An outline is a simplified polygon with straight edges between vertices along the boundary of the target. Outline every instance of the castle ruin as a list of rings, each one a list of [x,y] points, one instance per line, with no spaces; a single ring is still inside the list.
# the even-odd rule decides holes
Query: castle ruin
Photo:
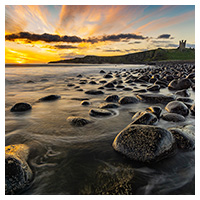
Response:
[[[185,49],[186,45],[186,40],[184,41],[185,40],[181,40],[180,42],[179,40],[179,45],[178,49],[181,51]]]

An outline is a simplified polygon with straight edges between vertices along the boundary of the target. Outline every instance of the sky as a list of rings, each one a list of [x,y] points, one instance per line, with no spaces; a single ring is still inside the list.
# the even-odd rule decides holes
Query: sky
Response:
[[[62,60],[89,55],[106,56],[121,55],[159,48],[177,48],[180,40],[187,40],[187,47],[195,47],[195,5],[101,5],[34,5],[5,5],[5,63],[47,63],[50,61]]]

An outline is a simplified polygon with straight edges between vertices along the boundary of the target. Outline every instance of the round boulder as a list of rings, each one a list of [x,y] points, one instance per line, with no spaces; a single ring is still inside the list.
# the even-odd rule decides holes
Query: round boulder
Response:
[[[120,98],[118,102],[118,103],[123,105],[126,104],[130,104],[137,103],[140,101],[138,99],[132,96],[126,96],[121,98]]]
[[[107,102],[118,102],[119,98],[119,96],[117,95],[111,95],[107,96],[104,100]]]
[[[178,122],[182,122],[185,121],[185,117],[179,114],[175,113],[166,113],[162,115],[162,119],[166,121]]]
[[[71,125],[78,127],[81,127],[86,125],[91,122],[90,120],[79,117],[73,116],[69,116],[67,119],[67,121],[69,121]]]
[[[30,110],[32,109],[31,105],[27,103],[18,103],[16,104],[12,107],[10,111],[13,112],[21,112],[25,111]]]
[[[154,126],[146,125],[140,125],[136,124],[138,125],[130,125],[128,126],[124,129],[116,136],[112,145],[114,149],[129,158],[137,161],[148,162],[155,162],[160,160],[170,155],[173,149],[174,139],[171,133],[168,131],[162,128]]]
[[[46,96],[44,97],[39,99],[39,101],[52,101],[57,100],[61,98],[61,96],[57,95],[48,95],[50,96]]]
[[[90,115],[94,117],[99,117],[110,116],[114,114],[114,112],[104,109],[90,109],[89,114]]]
[[[96,95],[100,95],[104,94],[104,92],[100,90],[89,90],[85,92],[85,94]]]
[[[146,111],[151,113],[157,116],[157,118],[161,118],[160,117],[162,110],[163,109],[159,106],[151,106],[147,108],[146,107]]]
[[[31,170],[27,162],[28,157],[29,153],[29,148],[27,145],[23,144],[17,144],[15,145],[10,145],[5,147],[5,193],[8,194],[16,194],[26,188],[29,184],[31,180],[33,175]]]
[[[186,105],[182,102],[178,101],[172,101],[170,102],[166,105],[165,110],[171,113],[176,113],[181,115],[186,116],[189,114],[189,110]]]

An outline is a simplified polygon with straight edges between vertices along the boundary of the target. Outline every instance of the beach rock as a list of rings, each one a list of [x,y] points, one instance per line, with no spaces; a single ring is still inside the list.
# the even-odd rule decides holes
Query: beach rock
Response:
[[[168,89],[173,90],[179,90],[186,89],[190,88],[192,84],[190,80],[190,79],[183,78],[183,79],[178,80],[174,80],[169,83],[168,88]]]
[[[181,115],[186,116],[189,114],[189,110],[185,104],[179,101],[172,101],[170,102],[166,105],[165,110],[171,113],[176,113]]]
[[[86,106],[90,105],[90,102],[85,100],[84,99],[81,103],[81,105]]]
[[[195,104],[193,104],[190,109],[192,115],[195,116]]]
[[[165,88],[169,85],[164,81],[158,80],[153,84],[159,85],[160,87],[161,88]]]
[[[30,80],[28,81],[26,82],[28,83],[34,83],[34,81]]]
[[[76,85],[72,83],[68,83],[67,85],[68,87],[72,87]]]
[[[179,95],[185,97],[189,97],[190,95],[187,89],[183,89],[185,90],[182,90],[175,92],[175,95]]]
[[[100,109],[96,108],[98,109],[90,109],[89,114],[90,115],[94,117],[97,117],[110,116],[114,114],[115,113],[105,109]]]
[[[129,91],[133,90],[133,89],[129,87],[126,87],[122,89],[125,91]]]
[[[45,78],[44,78],[39,81],[43,82],[48,82],[49,80]]]
[[[94,81],[90,81],[89,84],[96,85],[94,84],[98,84]]]
[[[105,80],[101,80],[98,82],[103,84],[108,82]]]
[[[166,113],[162,115],[162,119],[166,121],[178,122],[182,122],[185,121],[185,117],[179,114],[175,113]]]
[[[84,90],[80,88],[75,91],[82,91]]]
[[[114,88],[115,87],[113,83],[110,82],[105,85],[104,86],[104,87],[109,88]]]
[[[100,109],[106,109],[113,108],[117,108],[120,106],[114,103],[103,103],[98,106]]]
[[[16,194],[26,188],[29,184],[32,179],[33,175],[33,174],[27,162],[27,161],[29,154],[29,148],[27,145],[23,144],[18,144],[14,145],[10,145],[5,147],[5,194]]]
[[[52,101],[57,100],[61,98],[61,96],[57,95],[48,95],[50,96],[46,96],[44,97],[39,99],[39,101]]]
[[[111,95],[107,96],[104,100],[107,102],[118,102],[119,98],[119,96],[117,95]]]
[[[160,106],[151,106],[147,108],[146,107],[146,111],[151,113],[155,115],[157,115],[155,116],[159,119],[161,115],[162,109]]]
[[[164,103],[164,104],[169,102],[175,100],[175,96],[174,95],[168,96],[161,94],[137,94],[137,96],[136,94],[137,98],[145,102],[152,103]]]
[[[188,103],[192,103],[194,101],[190,98],[186,97],[179,97],[175,100],[183,102],[186,103],[184,102]]]
[[[109,74],[107,74],[102,77],[104,78],[113,78],[113,76]]]
[[[82,75],[80,74],[78,75],[77,76],[77,77],[82,78]]]
[[[80,80],[79,84],[86,84],[87,82],[87,80]]]
[[[69,116],[67,119],[67,121],[69,121],[71,125],[78,127],[81,127],[87,125],[89,123],[91,123],[91,121],[87,119],[80,117],[73,116]]]
[[[79,101],[90,100],[87,98],[83,98],[73,97],[75,98],[71,98],[71,100],[75,100]]]
[[[117,88],[124,88],[125,86],[120,84],[115,87]]]
[[[170,156],[173,151],[173,146],[175,141],[171,133],[168,131],[162,128],[154,126],[148,125],[142,125],[136,124],[138,125],[130,125],[128,126],[124,129],[116,136],[112,145],[113,147],[116,151],[121,153],[127,157],[134,160],[144,162],[156,162],[165,158],[166,157]]]
[[[192,125],[187,125],[183,127],[170,128],[168,129],[173,135],[177,144],[177,147],[181,149],[192,150],[196,149],[195,148],[195,127]]]
[[[160,85],[151,85],[153,86],[148,86],[147,89],[149,91],[159,91],[160,89]]]
[[[107,73],[103,70],[100,70],[99,74],[100,73]]]
[[[13,112],[22,112],[27,111],[32,109],[31,105],[27,103],[18,103],[16,104],[12,107],[10,111]]]
[[[157,117],[153,114],[149,112],[145,111],[143,112],[138,112],[132,117],[133,123],[132,121],[131,125],[134,124],[140,124],[149,125],[153,125],[157,123],[158,121]]]
[[[100,90],[89,90],[85,92],[85,94],[96,95],[100,95],[104,94],[104,92]]]
[[[140,101],[138,99],[132,96],[124,96],[126,97],[121,97],[118,102],[118,103],[123,105],[126,104],[130,104],[137,103]]]

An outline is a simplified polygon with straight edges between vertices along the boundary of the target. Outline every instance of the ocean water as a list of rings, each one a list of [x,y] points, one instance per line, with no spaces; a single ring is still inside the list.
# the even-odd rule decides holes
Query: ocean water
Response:
[[[195,193],[195,151],[179,151],[173,156],[154,164],[148,165],[131,161],[114,151],[112,147],[112,143],[116,135],[131,122],[131,112],[143,110],[153,104],[140,103],[121,106],[114,110],[117,114],[110,117],[97,118],[91,117],[88,113],[91,108],[97,108],[99,104],[104,102],[104,98],[108,95],[112,94],[116,94],[121,97],[127,95],[133,95],[132,91],[125,91],[121,89],[117,89],[116,91],[104,90],[105,95],[88,95],[83,92],[89,89],[96,89],[104,84],[98,82],[103,79],[103,75],[98,72],[101,70],[108,72],[122,71],[124,74],[123,68],[127,70],[148,67],[144,65],[96,65],[36,66],[6,66],[5,71],[5,141],[6,145],[23,143],[28,145],[31,150],[30,156],[28,162],[34,173],[34,178],[29,187],[20,194],[30,195],[51,194],[57,195],[96,194],[137,194],[135,195],[191,194]],[[66,119],[70,116],[79,116],[90,119],[93,122],[83,127],[73,127]],[[196,123],[194,117],[189,115],[185,122],[177,123],[167,122],[161,119],[157,125],[164,128],[180,126]],[[25,102],[32,105],[32,110],[24,113],[14,113],[10,112],[11,107],[15,104],[21,102]],[[61,95],[61,99],[51,102],[37,102],[38,99],[51,94]],[[89,106],[82,106],[79,101],[73,98],[88,98],[91,103]],[[78,84],[80,80],[97,81],[96,85],[87,84],[83,85]],[[167,88],[159,90],[163,94],[172,94]],[[193,91],[189,89],[192,100],[195,96]],[[137,83],[135,87],[140,88],[147,88]],[[76,85],[83,89],[83,91],[77,91]],[[75,84],[73,87],[68,87],[69,82]],[[162,107],[164,112],[164,105],[160,104],[155,104]],[[82,74],[82,79],[76,76]],[[122,76],[122,81],[126,78]],[[129,87],[130,85],[123,83]]]

